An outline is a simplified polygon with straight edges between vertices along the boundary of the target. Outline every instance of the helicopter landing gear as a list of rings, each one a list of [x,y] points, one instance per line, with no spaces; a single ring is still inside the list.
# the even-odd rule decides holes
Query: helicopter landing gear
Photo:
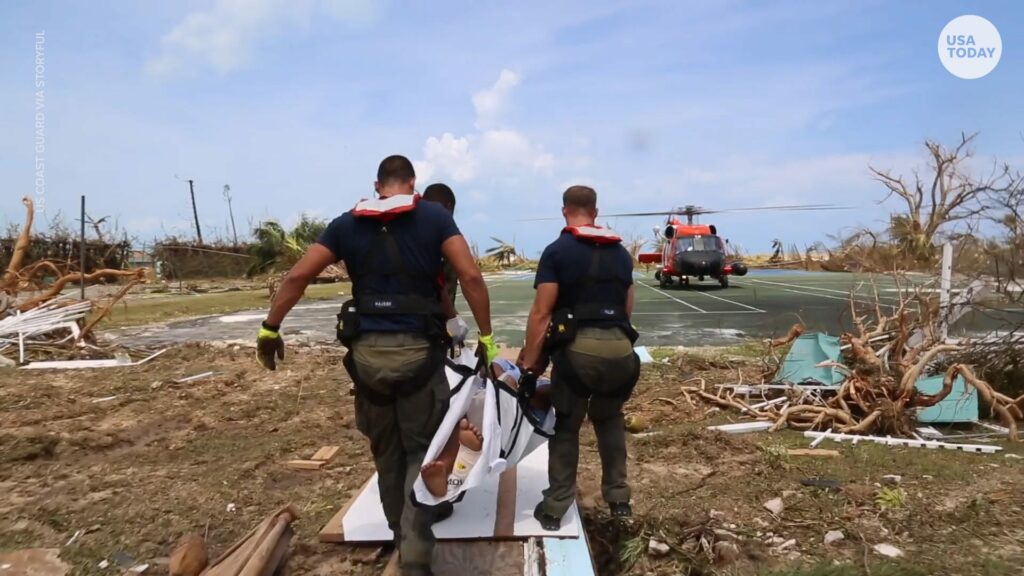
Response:
[[[685,288],[688,288],[690,285],[690,281],[689,277],[683,276],[680,281],[681,285]]]
[[[728,288],[729,286],[729,277],[725,275],[724,275],[719,278],[719,282],[722,288]]]
[[[667,275],[661,274],[657,276],[659,281],[659,287],[663,289],[668,288],[671,284],[671,278]]]

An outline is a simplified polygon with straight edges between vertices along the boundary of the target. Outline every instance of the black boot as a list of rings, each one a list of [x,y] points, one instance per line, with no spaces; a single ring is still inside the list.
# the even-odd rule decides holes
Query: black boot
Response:
[[[560,529],[561,525],[561,518],[544,512],[543,507],[543,501],[536,506],[534,512],[534,516],[544,530],[551,531],[556,531]]]
[[[609,503],[610,515],[614,518],[630,518],[632,515],[632,510],[629,502],[619,502],[615,503]]]

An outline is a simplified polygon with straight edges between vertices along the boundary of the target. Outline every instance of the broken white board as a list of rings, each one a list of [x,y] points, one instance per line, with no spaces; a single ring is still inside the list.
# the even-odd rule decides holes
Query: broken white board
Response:
[[[596,573],[588,541],[585,536],[577,539],[555,538],[545,538],[540,541],[540,552],[537,564],[539,570],[533,573],[527,573],[527,576],[541,575],[546,576],[592,576]],[[530,550],[527,542],[527,557],[529,558]]]
[[[709,430],[713,430],[731,434],[739,434],[751,432],[764,431],[769,430],[775,423],[764,421],[755,421],[753,422],[745,422],[711,426],[706,427]]]
[[[803,435],[808,438],[814,438],[816,443],[825,438],[839,442],[848,441],[855,445],[862,441],[891,446],[902,446],[916,448],[957,450],[974,453],[995,453],[1002,450],[1002,447],[979,444],[961,444],[929,440],[920,440],[914,439],[873,436],[867,436],[837,433],[806,431]]]
[[[507,473],[515,473],[515,481],[500,483],[498,475],[491,476],[484,484],[466,492],[462,502],[456,503],[452,517],[434,525],[433,530],[437,540],[487,539],[496,537],[498,519],[499,484],[506,490],[514,491],[514,517],[510,519],[513,526],[511,538],[547,537],[566,538],[579,538],[581,521],[575,505],[567,512],[559,531],[545,531],[533,517],[533,510],[542,498],[542,490],[547,487],[547,472],[548,450],[544,443]],[[341,521],[344,542],[389,542],[393,537],[383,513],[375,474],[352,502]]]
[[[646,346],[641,346],[633,348],[635,353],[636,353],[641,363],[644,364],[655,362],[653,358]]]
[[[157,357],[166,351],[166,349],[155,353],[141,360],[133,362],[129,360],[128,363],[117,358],[109,359],[103,359],[43,361],[33,362],[21,367],[21,369],[85,369],[115,367],[123,367],[136,366],[147,362]]]

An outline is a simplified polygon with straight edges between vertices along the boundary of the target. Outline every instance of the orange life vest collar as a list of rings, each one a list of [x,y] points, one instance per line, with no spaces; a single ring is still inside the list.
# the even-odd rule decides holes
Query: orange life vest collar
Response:
[[[419,194],[402,194],[384,198],[361,199],[352,210],[354,216],[388,221],[401,214],[413,211],[421,198]]]
[[[567,226],[562,230],[569,232],[579,239],[589,240],[601,244],[612,244],[621,242],[621,238],[610,229],[595,225],[593,226]]]

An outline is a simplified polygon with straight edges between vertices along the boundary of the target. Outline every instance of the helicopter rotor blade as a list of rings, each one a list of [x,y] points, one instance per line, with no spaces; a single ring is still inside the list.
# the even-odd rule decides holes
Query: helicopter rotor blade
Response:
[[[602,218],[625,217],[676,216],[699,215],[734,212],[757,211],[803,211],[848,209],[852,207],[839,206],[831,204],[807,204],[805,205],[788,205],[753,207],[713,209],[696,208],[684,209],[678,209],[667,211],[603,214],[598,216]]]
[[[854,206],[842,206],[831,204],[804,204],[802,205],[784,205],[714,209],[707,209],[693,206],[664,211],[639,212],[607,214],[599,214],[598,219],[664,216],[693,216],[724,213],[760,211],[822,211],[854,209]],[[519,220],[523,222],[562,220],[562,217],[545,217]]]

